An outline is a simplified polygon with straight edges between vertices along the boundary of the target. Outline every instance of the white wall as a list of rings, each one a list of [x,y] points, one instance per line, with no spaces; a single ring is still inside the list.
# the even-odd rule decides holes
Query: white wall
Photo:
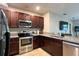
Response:
[[[74,26],[79,26],[79,20],[74,20],[72,21]]]
[[[50,30],[50,26],[49,28],[50,24],[49,12],[48,12],[43,16],[44,18],[44,32],[49,32]]]
[[[79,26],[79,20],[74,20],[72,21],[73,23],[73,29],[74,27],[75,26]],[[76,34],[73,30],[73,34],[76,35]],[[79,32],[77,34],[79,37]]]
[[[59,21],[66,21],[71,24],[73,23],[68,19],[57,14],[50,12],[49,12],[45,14],[44,17],[45,22],[44,23],[44,31],[47,32],[53,33],[57,33],[61,32],[59,29]],[[69,32],[69,27],[67,32],[68,34]],[[49,29],[48,30],[48,28],[49,28]]]

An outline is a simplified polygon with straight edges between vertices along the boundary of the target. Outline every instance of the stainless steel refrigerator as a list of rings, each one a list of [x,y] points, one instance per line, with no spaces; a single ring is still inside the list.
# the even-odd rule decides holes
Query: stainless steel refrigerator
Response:
[[[8,25],[8,21],[3,9],[0,9],[0,56],[8,56],[9,52],[9,46],[10,34]]]

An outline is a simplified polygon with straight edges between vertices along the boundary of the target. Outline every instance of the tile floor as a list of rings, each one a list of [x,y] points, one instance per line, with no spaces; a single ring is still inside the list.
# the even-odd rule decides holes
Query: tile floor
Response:
[[[51,56],[51,55],[47,53],[47,52],[40,48],[39,48],[37,49],[36,49],[30,52],[19,55],[16,56]]]

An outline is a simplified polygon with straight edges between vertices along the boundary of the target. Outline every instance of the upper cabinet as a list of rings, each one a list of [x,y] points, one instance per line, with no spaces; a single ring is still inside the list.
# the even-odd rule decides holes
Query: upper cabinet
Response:
[[[32,16],[28,14],[20,12],[13,11],[7,10],[5,10],[6,15],[8,19],[8,23],[10,28],[18,28],[19,24],[19,20],[31,20],[32,22],[32,28],[34,28],[43,29],[44,23],[44,18],[39,16]]]
[[[25,20],[31,20],[31,15],[27,14],[25,14]]]
[[[43,17],[39,17],[39,28],[42,29],[44,28],[44,18]]]
[[[28,14],[23,13],[19,12],[17,13],[19,13],[18,18],[20,20],[30,20],[31,18],[32,17]]]
[[[34,28],[38,28],[39,22],[39,18],[37,16],[33,16],[31,17],[32,23],[32,27]]]
[[[43,29],[44,24],[44,20],[43,17],[36,16],[32,16],[31,18],[32,22],[32,27],[34,28]]]
[[[19,13],[18,18],[20,20],[24,20],[25,16],[24,13],[18,12]]]
[[[10,11],[11,14],[10,25],[11,28],[17,28],[18,26],[18,12],[12,11]]]
[[[17,27],[18,24],[18,20],[17,22],[18,18],[18,12],[14,11],[6,10],[4,10],[5,13],[7,18],[8,24],[10,28],[17,28],[18,26]]]

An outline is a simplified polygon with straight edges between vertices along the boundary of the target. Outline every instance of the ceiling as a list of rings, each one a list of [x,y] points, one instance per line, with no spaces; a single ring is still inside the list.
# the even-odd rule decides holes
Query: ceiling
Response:
[[[62,16],[67,16],[71,19],[74,20],[72,19],[76,20],[79,19],[79,3],[8,3],[8,6],[20,9],[29,11],[40,14],[41,15],[45,14],[46,12],[50,11],[54,13],[58,14]],[[38,11],[37,12],[35,8],[36,6],[40,6],[40,10]],[[63,15],[64,13],[68,15]]]

